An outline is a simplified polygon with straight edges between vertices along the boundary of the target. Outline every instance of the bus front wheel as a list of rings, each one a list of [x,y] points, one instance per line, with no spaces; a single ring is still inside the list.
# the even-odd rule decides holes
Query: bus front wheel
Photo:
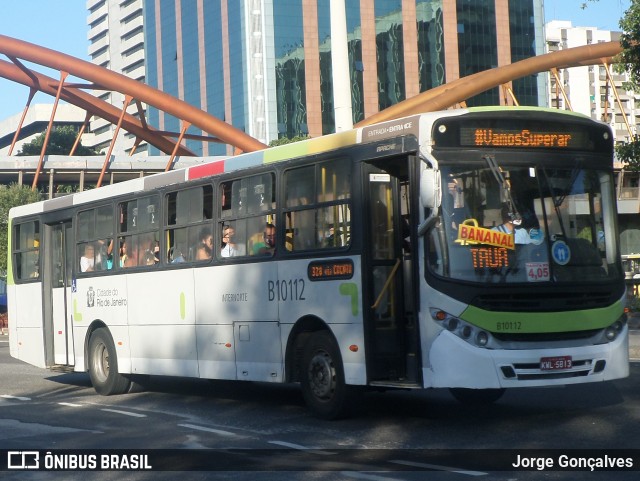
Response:
[[[118,373],[117,359],[115,346],[111,336],[106,328],[100,328],[92,333],[89,343],[89,372],[91,381],[94,388],[97,393],[105,396],[121,394],[128,392],[131,383],[129,379]]]
[[[315,416],[324,419],[336,419],[344,417],[350,413],[353,402],[354,389],[345,384],[344,372],[339,349],[331,335],[325,331],[320,331],[313,334],[306,343],[304,348],[302,376],[301,383],[303,396],[307,405]]]
[[[470,405],[484,405],[493,403],[500,399],[505,392],[505,388],[487,389],[450,388],[450,391],[454,398],[463,404]]]

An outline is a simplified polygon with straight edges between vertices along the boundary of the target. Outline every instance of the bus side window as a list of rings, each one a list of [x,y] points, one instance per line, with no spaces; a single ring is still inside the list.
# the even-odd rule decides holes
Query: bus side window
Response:
[[[219,259],[246,256],[256,256],[262,253],[275,253],[275,246],[269,245],[270,240],[279,241],[269,233],[265,234],[268,224],[275,224],[275,176],[271,173],[265,173],[222,183],[219,188],[221,202],[218,216],[219,234],[214,241],[214,248]],[[230,239],[223,235],[232,231],[234,236]]]
[[[121,203],[118,207],[119,219],[119,238],[118,267],[127,268],[139,266],[155,266],[159,255],[160,245],[160,222],[158,217],[159,209],[159,198],[155,194]]]
[[[203,185],[168,193],[165,197],[164,239],[166,246],[165,256],[163,261],[168,264],[175,264],[185,262],[207,262],[212,258],[213,226],[212,220],[213,214],[213,189],[211,185]]]
[[[287,251],[340,248],[350,244],[349,166],[337,159],[315,165],[289,170],[285,173],[284,187],[285,191],[285,246]]]
[[[79,212],[76,221],[76,251],[78,272],[83,272],[104,271],[112,269],[113,265],[113,239],[114,219],[113,206],[109,204],[95,208]]]
[[[16,278],[21,280],[30,279],[36,279],[40,277],[39,265],[40,251],[39,222],[33,221],[16,225],[14,238],[15,242],[13,254]]]

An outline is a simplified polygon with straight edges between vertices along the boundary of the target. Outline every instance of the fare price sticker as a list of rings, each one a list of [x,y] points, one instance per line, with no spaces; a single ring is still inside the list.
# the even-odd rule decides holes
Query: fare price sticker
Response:
[[[550,271],[548,262],[529,262],[525,264],[526,268],[527,282],[542,282],[550,280]]]

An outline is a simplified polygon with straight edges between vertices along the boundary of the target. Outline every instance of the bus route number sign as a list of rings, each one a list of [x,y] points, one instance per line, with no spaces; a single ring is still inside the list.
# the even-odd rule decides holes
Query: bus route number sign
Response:
[[[557,356],[555,357],[542,357],[540,360],[540,369],[544,371],[560,370],[572,368],[572,356]]]
[[[348,259],[340,259],[342,260],[322,261],[317,261],[311,262],[308,266],[308,276],[311,281],[317,281],[343,279],[352,279],[354,268],[352,260]]]

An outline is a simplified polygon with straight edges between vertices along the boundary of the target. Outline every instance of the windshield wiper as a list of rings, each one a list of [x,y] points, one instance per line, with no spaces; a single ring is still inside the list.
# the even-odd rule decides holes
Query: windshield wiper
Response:
[[[500,167],[496,161],[495,158],[489,155],[485,155],[481,158],[483,158],[489,167],[495,178],[498,183],[506,193],[508,197],[509,209],[515,216],[520,217],[520,215],[517,211],[515,203],[511,194],[511,189],[508,180],[504,176]]]
[[[559,197],[556,197],[553,186],[545,168],[543,166],[541,169],[545,177],[550,194],[552,198],[552,201],[554,208],[564,239],[567,239],[566,231],[564,225],[562,217],[560,210],[560,207],[564,201],[567,195],[567,193]],[[572,178],[571,187],[575,179],[572,172]]]

